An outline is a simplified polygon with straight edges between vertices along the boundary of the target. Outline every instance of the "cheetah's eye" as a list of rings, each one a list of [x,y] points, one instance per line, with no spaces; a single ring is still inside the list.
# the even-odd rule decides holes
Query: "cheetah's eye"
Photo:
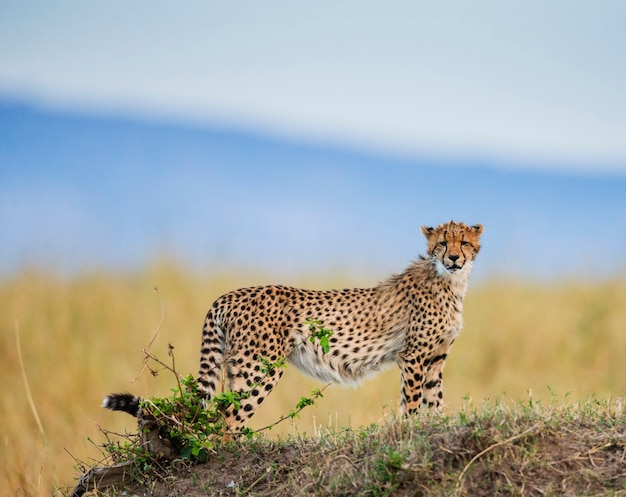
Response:
[[[443,247],[447,246],[447,242],[444,240],[440,241],[438,243],[439,246]]]
[[[465,246],[469,245],[469,242],[465,240],[462,240],[461,242],[461,246]]]

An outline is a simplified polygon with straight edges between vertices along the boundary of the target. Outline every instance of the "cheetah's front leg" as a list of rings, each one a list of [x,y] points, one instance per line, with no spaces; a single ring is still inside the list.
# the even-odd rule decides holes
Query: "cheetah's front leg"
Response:
[[[416,413],[423,403],[423,394],[424,396],[423,385],[424,379],[423,374],[424,370],[423,365],[417,356],[405,358],[400,357],[398,362],[402,375],[401,398],[401,404],[400,408],[402,413],[406,415]]]
[[[431,408],[440,409],[443,402],[443,393],[442,374],[447,354],[443,353],[425,360],[425,370],[423,386],[423,395],[422,402],[423,406]]]

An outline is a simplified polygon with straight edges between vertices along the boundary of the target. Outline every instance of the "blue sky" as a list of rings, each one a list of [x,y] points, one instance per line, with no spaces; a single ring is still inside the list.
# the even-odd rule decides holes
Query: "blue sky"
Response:
[[[243,269],[276,274],[277,281],[294,274],[359,274],[374,281],[401,269],[425,250],[420,225],[435,225],[453,218],[468,223],[483,223],[486,229],[475,277],[496,276],[548,279],[603,278],[626,274],[626,175],[525,170],[522,162],[516,170],[499,168],[497,162],[450,159],[430,156],[416,157],[377,153],[341,146],[326,146],[219,127],[163,124],[150,121],[54,111],[34,105],[0,103],[0,277],[31,265],[72,274],[91,268],[135,269],[160,258],[172,259],[193,271],[208,268],[241,273]]]
[[[54,265],[70,271],[93,266],[135,267],[166,253],[197,267],[219,263],[266,268],[284,273],[340,267],[380,276],[399,269],[424,249],[418,226],[454,219],[486,224],[485,241],[478,272],[538,277],[623,274],[626,233],[626,2],[599,0],[436,2],[394,1],[242,2],[88,1],[0,0],[0,241],[0,275],[29,264]],[[598,256],[598,246],[609,247],[615,258]]]
[[[437,2],[394,1],[242,2],[190,1],[106,2],[23,0],[0,0],[0,97],[34,101],[53,107],[142,116],[175,121],[225,124],[298,138],[408,154],[491,158],[497,165],[626,171],[626,2],[601,0]]]

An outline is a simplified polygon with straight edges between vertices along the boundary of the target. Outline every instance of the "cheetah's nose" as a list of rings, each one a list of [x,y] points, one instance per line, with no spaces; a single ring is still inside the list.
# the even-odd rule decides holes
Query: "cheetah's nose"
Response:
[[[456,262],[459,258],[461,256],[457,255],[449,255],[449,259],[453,262]]]

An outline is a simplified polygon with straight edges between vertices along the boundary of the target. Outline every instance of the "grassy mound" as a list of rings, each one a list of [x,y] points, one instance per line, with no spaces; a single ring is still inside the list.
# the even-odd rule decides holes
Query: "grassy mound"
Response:
[[[454,415],[442,416],[427,412],[407,419],[390,419],[383,423],[357,429],[324,430],[311,437],[293,437],[278,441],[255,435],[235,442],[215,444],[205,462],[199,463],[192,458],[182,458],[166,463],[156,461],[135,468],[125,484],[128,495],[147,495],[156,497],[202,495],[249,495],[270,496],[323,495],[403,495],[436,496],[462,495],[473,496],[516,495],[626,495],[626,417],[620,402],[590,400],[570,405],[543,405],[530,400],[524,403],[487,402],[480,406],[466,405]]]

